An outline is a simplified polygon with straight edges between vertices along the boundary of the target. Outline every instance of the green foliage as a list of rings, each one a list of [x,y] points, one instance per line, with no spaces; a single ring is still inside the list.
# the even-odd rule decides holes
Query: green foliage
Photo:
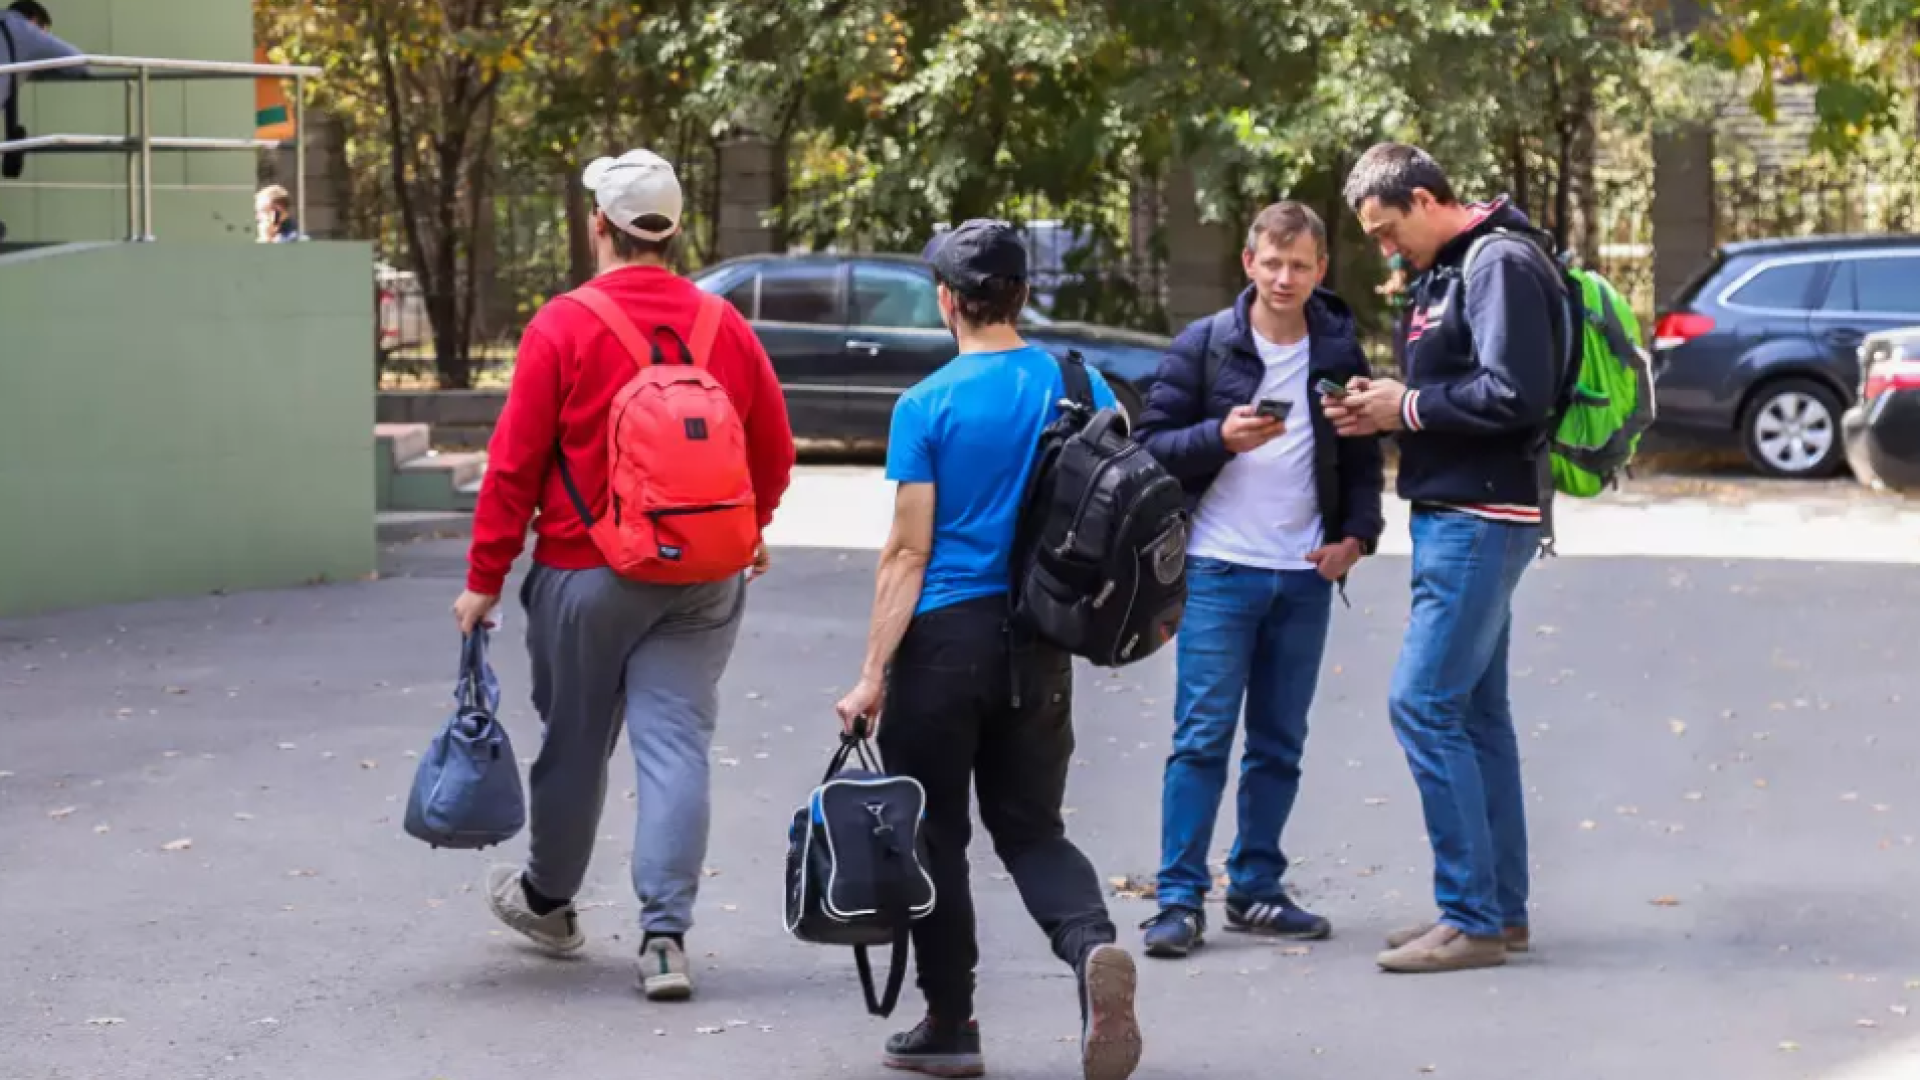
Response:
[[[1750,75],[1755,83],[1750,99],[1756,112],[1772,121],[1776,114],[1776,86],[1781,77],[1803,79],[1815,85],[1819,124],[1813,136],[1814,148],[1845,154],[1871,134],[1900,124],[1899,104],[1917,92],[1911,81],[1920,52],[1920,0],[1714,0],[1703,5],[1711,16],[1698,37],[1704,55],[1730,69]]]

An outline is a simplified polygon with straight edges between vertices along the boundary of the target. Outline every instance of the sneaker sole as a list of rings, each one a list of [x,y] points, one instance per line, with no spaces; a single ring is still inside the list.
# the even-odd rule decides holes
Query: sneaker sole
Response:
[[[1228,932],[1297,941],[1322,940],[1329,938],[1332,932],[1330,924],[1303,931],[1285,931],[1276,929],[1246,925],[1238,925],[1228,922],[1222,928]]]
[[[1505,966],[1508,961],[1506,951],[1490,953],[1483,957],[1449,960],[1418,960],[1403,962],[1388,962],[1384,955],[1376,960],[1383,972],[1395,974],[1433,974],[1484,969]]]
[[[1142,942],[1139,949],[1154,959],[1165,961],[1182,961],[1196,949],[1206,943],[1206,934],[1194,934],[1194,940],[1185,945],[1153,944]]]
[[[642,980],[641,986],[648,1000],[663,1001],[686,1000],[692,996],[692,985],[690,977],[683,975],[672,975],[664,976],[656,975]]]
[[[889,1055],[882,1060],[887,1068],[942,1078],[969,1078],[985,1076],[985,1067],[982,1060],[970,1056],[958,1055],[949,1055],[931,1059],[919,1058],[902,1058]]]
[[[1086,984],[1088,1025],[1083,1041],[1083,1067],[1085,1080],[1125,1080],[1133,1074],[1142,1055],[1143,1041],[1135,1012],[1137,970],[1131,954],[1115,944],[1097,946],[1087,959]]]

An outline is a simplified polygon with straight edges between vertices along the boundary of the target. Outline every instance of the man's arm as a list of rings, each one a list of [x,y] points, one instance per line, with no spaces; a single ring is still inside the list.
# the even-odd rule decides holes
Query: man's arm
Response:
[[[866,654],[862,669],[862,680],[883,684],[888,664],[897,650],[920,599],[933,542],[935,515],[935,489],[932,483],[902,483],[897,486],[895,510],[888,538],[880,554],[876,578],[876,590]]]
[[[28,62],[63,58],[83,55],[83,50],[48,32],[42,30],[27,19],[9,19],[8,26],[17,50],[16,62]],[[31,72],[28,78],[78,78],[90,73],[86,64],[72,67]]]
[[[750,470],[760,529],[767,528],[790,485],[797,454],[783,388],[763,346],[743,317],[729,303],[724,317],[746,358],[743,373],[752,388],[744,423],[748,446]]]
[[[1564,297],[1546,287],[1539,268],[1528,264],[1532,254],[1519,248],[1524,241],[1517,240],[1486,247],[1466,285],[1468,304],[1465,314],[1475,346],[1476,372],[1458,381],[1409,391],[1402,404],[1401,423],[1409,431],[1431,430],[1471,434],[1496,434],[1534,429],[1544,424],[1551,412],[1561,349],[1550,318],[1550,304],[1564,304]]]
[[[1162,358],[1133,435],[1171,475],[1183,480],[1216,472],[1233,457],[1222,437],[1222,421],[1205,417],[1205,353],[1210,320],[1200,320],[1182,332]]]
[[[475,510],[469,556],[468,591],[483,596],[498,597],[512,565],[524,546],[526,532],[537,508],[552,459],[557,436],[560,395],[560,357],[536,318],[528,325],[517,352],[513,377],[502,413],[488,447],[488,465]]]

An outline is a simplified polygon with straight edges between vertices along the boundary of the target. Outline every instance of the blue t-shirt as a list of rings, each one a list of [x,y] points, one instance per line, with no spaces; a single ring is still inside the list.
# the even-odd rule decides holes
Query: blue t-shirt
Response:
[[[902,483],[930,482],[935,485],[936,510],[932,552],[916,614],[979,597],[1009,591],[1009,558],[1022,497],[1037,454],[1039,436],[1055,417],[1066,386],[1055,357],[1036,346],[1000,352],[961,354],[903,394],[893,410],[886,477]],[[1088,366],[1096,406],[1114,405],[1114,395],[1099,372]]]

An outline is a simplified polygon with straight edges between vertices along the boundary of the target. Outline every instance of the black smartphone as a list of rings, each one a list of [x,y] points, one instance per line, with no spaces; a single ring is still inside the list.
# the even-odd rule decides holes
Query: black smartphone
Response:
[[[1290,413],[1293,404],[1290,400],[1278,399],[1261,399],[1258,403],[1255,410],[1256,415],[1284,422]]]
[[[1347,396],[1348,390],[1343,386],[1328,379],[1322,378],[1316,385],[1316,390],[1324,396],[1338,400]]]

